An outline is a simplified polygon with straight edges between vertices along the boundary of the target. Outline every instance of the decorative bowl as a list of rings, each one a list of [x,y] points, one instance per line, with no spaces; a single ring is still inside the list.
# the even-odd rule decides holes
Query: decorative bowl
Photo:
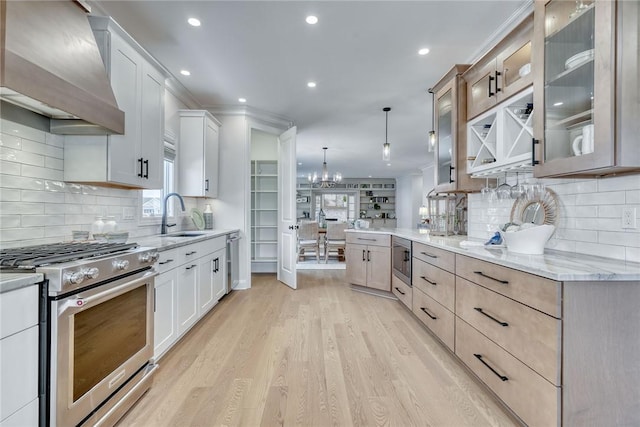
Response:
[[[544,253],[544,248],[546,243],[555,231],[555,226],[546,224],[515,231],[508,232],[500,231],[500,233],[508,251],[519,253],[536,255]]]

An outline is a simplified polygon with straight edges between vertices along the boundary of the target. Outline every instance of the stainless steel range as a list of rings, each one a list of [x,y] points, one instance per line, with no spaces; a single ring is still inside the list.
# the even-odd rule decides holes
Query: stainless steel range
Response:
[[[4,269],[9,268],[26,269],[44,274],[47,287],[43,289],[41,307],[46,326],[42,328],[41,351],[43,358],[41,377],[45,406],[41,405],[41,426],[102,425],[113,425],[151,385],[151,379],[157,366],[152,362],[153,350],[154,278],[157,274],[153,267],[159,255],[154,249],[140,248],[134,244],[79,242],[35,246],[0,250],[0,266]]]

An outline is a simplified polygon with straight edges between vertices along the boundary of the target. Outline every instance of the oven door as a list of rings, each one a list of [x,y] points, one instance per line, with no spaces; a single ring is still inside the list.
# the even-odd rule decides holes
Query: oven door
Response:
[[[412,261],[411,259],[412,255],[411,250],[411,241],[393,236],[392,243],[392,266],[393,274],[409,286],[412,286],[411,279],[411,265]]]
[[[61,426],[77,425],[105,401],[134,375],[148,364],[153,355],[153,308],[154,277],[158,274],[153,270],[146,270],[63,298],[51,300],[51,353],[50,416],[51,424]]]

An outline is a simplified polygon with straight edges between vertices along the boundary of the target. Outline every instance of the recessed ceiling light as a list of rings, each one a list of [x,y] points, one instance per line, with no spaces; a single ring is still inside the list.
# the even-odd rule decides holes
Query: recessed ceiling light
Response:
[[[311,16],[307,16],[305,20],[306,20],[307,23],[313,25],[317,23],[318,22],[318,18],[316,16],[310,15]]]
[[[314,88],[316,87],[316,83],[312,81],[311,81],[307,83],[307,86],[310,88]]]
[[[557,102],[552,105],[554,106],[559,106],[563,105],[563,102]]]
[[[247,102],[246,98],[238,98],[238,101],[241,103],[245,103]]]
[[[180,73],[185,76],[189,76],[191,75],[190,71],[186,70],[181,70]]]
[[[187,22],[192,26],[197,27],[201,26],[201,21],[195,18],[189,18]]]
[[[387,163],[387,166],[391,166],[391,163]]]
[[[429,53],[431,51],[427,48],[421,48],[418,52],[419,55],[425,55]]]

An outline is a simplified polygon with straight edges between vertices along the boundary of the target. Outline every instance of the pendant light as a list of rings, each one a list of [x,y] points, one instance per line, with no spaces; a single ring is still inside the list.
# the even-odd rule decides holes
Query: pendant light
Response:
[[[323,147],[324,153],[324,159],[321,174],[318,178],[318,174],[314,172],[313,175],[309,174],[308,179],[310,183],[316,185],[320,188],[331,188],[335,187],[337,183],[341,182],[343,176],[338,172],[333,174],[332,178],[330,180],[326,159],[326,151],[329,147]]]
[[[388,141],[388,112],[392,109],[389,107],[384,107],[383,110],[385,113],[385,142],[383,145],[383,152],[382,159],[385,161],[390,161],[390,144]]]
[[[432,99],[432,114],[431,131],[429,132],[428,139],[428,152],[433,152],[435,151],[436,139],[436,133],[434,129],[435,117],[435,106],[434,93],[431,87],[430,89],[429,87],[428,91],[431,95]]]

